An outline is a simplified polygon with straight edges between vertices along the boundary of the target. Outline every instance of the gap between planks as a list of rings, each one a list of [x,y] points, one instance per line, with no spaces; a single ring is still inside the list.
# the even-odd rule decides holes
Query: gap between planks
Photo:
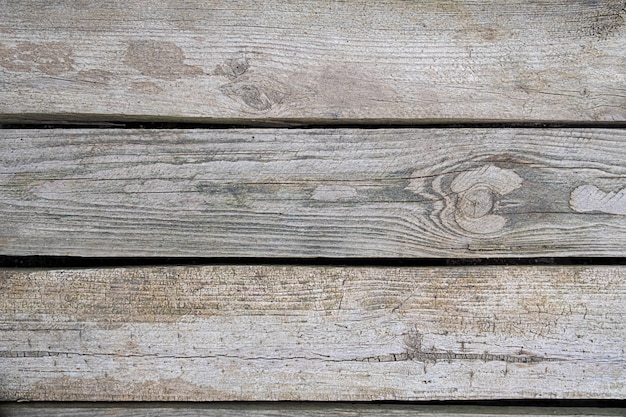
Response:
[[[291,129],[295,128],[304,129],[432,129],[436,128],[457,129],[490,128],[496,129],[513,128],[553,128],[621,129],[626,128],[626,121],[616,121],[546,120],[509,120],[455,119],[428,120],[420,119],[318,119],[295,118],[289,119],[266,118],[262,119],[232,119],[226,120],[178,117],[168,118],[160,118],[146,115],[131,118],[96,115],[82,115],[70,116],[46,114],[31,115],[11,116],[0,114],[0,129],[179,129],[184,130],[199,129],[260,128]]]
[[[325,417],[329,416],[348,417],[363,417],[367,416],[396,417],[408,416],[435,417],[443,416],[466,417],[482,416],[487,417],[513,417],[532,416],[537,417],[558,416],[567,417],[582,416],[589,417],[612,416],[616,417],[626,415],[626,410],[622,408],[566,407],[482,406],[470,405],[401,405],[397,404],[287,403],[189,404],[153,403],[122,403],[114,404],[92,403],[64,403],[10,404],[0,404],[0,412],[3,417],[56,417],[60,415],[70,417],[213,417],[220,416],[274,417],[288,416],[301,417]]]
[[[402,267],[503,266],[540,265],[569,266],[618,265],[626,265],[626,258],[579,257],[573,258],[558,257],[516,258],[368,258],[221,258],[157,257],[68,257],[34,256],[20,256],[16,257],[0,255],[0,268],[46,268],[50,269],[71,268],[97,268],[163,266],[255,265],[302,266],[393,267]]]

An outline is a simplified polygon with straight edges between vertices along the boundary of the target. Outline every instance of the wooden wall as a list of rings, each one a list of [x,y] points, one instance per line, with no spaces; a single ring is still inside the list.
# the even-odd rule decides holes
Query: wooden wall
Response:
[[[626,382],[626,2],[618,0],[530,2],[496,0],[356,1],[90,1],[5,1],[0,8],[0,361],[0,415],[251,415],[542,415],[624,415]],[[590,401],[615,408],[509,408],[427,404],[423,401],[508,400]],[[196,406],[168,401],[212,402]],[[257,401],[300,401],[293,405]],[[409,401],[380,406],[378,401]]]

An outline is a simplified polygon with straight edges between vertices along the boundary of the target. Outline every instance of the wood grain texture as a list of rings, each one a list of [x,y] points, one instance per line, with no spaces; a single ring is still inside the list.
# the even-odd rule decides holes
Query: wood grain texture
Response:
[[[327,401],[495,399],[504,398],[626,398],[626,308],[626,266],[562,267],[372,268],[270,266],[170,267],[82,270],[0,270],[0,332],[0,400],[105,401],[138,401],[304,400]]]
[[[262,8],[253,0],[221,1],[70,1],[31,0],[2,2],[0,21],[0,122],[93,119],[247,121],[260,119],[289,121],[342,120],[507,120],[626,121],[626,3],[622,0],[588,0],[536,2],[502,0],[354,1],[265,1]]]
[[[269,404],[265,403],[213,404],[173,404],[169,403],[157,404],[152,403],[144,404],[121,403],[113,404],[92,403],[84,404],[45,403],[41,404],[6,404],[0,404],[0,415],[4,417],[167,417],[237,417],[241,416],[254,417],[281,417],[285,416],[302,417],[326,417],[330,416],[347,417],[406,417],[410,416],[431,417],[453,416],[458,417],[517,417],[528,416],[539,417],[558,416],[565,417],[582,416],[593,417],[598,416],[617,417],[626,415],[626,410],[617,408],[563,407],[514,407],[492,406],[461,406],[439,405],[434,406],[385,404],[293,403]]]
[[[626,254],[626,131],[617,129],[391,129],[286,130],[282,129],[205,130],[1,130],[0,135],[0,254],[9,255],[260,257],[443,257],[622,256]]]

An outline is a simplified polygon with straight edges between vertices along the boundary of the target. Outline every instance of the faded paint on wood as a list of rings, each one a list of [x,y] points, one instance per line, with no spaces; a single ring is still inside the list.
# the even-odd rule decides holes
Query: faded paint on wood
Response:
[[[626,131],[617,129],[396,129],[367,130],[349,129],[297,130],[4,130],[0,132],[0,253],[6,255],[273,257],[396,257],[625,256],[626,243]]]
[[[418,268],[364,268],[267,266],[170,267],[68,270],[0,270],[0,341],[0,400],[108,401],[133,400],[153,401],[288,400],[340,401],[530,398],[625,398],[626,266]]]
[[[461,417],[516,417],[529,416],[537,417],[560,416],[564,417],[583,416],[591,417],[600,416],[626,416],[626,410],[617,408],[561,407],[542,407],[460,406],[438,405],[434,406],[382,404],[330,404],[316,403],[272,404],[245,403],[233,404],[132,404],[104,404],[100,403],[78,404],[59,404],[45,403],[43,404],[0,404],[0,414],[4,417],[56,417],[60,415],[67,417],[187,417],[236,417],[240,416],[257,417],[279,417],[283,416],[306,417],[325,417],[329,416],[350,417],[364,417],[368,416],[393,417],[409,416],[432,417],[448,416]]]
[[[87,2],[33,0],[4,2],[0,12],[0,121],[43,120],[146,119],[224,121],[271,119],[287,121],[344,120],[505,120],[626,121],[626,3],[622,0],[536,2],[496,0],[486,2],[438,0],[411,2],[391,0],[377,1],[267,1],[259,8],[256,1],[203,2],[144,0],[125,2],[110,0]]]

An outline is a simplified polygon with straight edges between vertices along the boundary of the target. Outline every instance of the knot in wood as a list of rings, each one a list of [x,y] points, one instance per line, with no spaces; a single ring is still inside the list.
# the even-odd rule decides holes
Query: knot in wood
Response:
[[[224,85],[220,88],[223,93],[235,100],[246,105],[249,109],[262,112],[272,109],[274,105],[281,103],[289,94],[289,88],[285,85],[273,79],[267,79],[251,80],[244,76],[240,80]]]
[[[490,187],[483,185],[478,185],[458,195],[457,212],[467,218],[479,218],[491,213],[494,202],[494,196]]]
[[[224,76],[234,80],[239,77],[246,73],[250,65],[248,60],[244,55],[239,57],[235,57],[227,60],[223,63],[216,66],[214,74]]]
[[[272,103],[270,99],[265,92],[258,87],[254,85],[250,84],[246,84],[241,86],[240,91],[241,97],[246,104],[251,107],[257,110],[267,110],[272,107]]]
[[[457,194],[456,204],[453,208],[456,222],[460,228],[471,233],[482,234],[495,233],[503,229],[506,223],[506,218],[493,212],[496,205],[495,200],[521,187],[523,180],[513,170],[501,168],[494,165],[485,165],[475,169],[462,172],[453,179],[450,185],[451,191]]]

